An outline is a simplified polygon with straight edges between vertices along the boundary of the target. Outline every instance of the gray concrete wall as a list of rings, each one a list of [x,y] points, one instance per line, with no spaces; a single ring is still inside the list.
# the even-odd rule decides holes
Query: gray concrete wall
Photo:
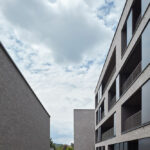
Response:
[[[94,110],[85,110],[77,109],[75,110],[74,111],[74,150],[94,150],[95,144],[95,134],[94,127],[95,129],[94,118]]]
[[[49,150],[50,148],[49,143],[50,121],[50,117],[41,104],[31,89],[10,58],[5,51],[1,44],[0,45],[0,150]]]

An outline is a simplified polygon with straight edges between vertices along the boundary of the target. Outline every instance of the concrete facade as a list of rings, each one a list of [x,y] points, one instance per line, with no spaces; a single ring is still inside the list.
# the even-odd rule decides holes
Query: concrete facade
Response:
[[[49,140],[50,132],[50,117],[49,115],[40,102],[28,84],[7,53],[0,42],[0,149],[3,150],[49,150],[50,148]]]
[[[135,5],[135,0],[127,0],[124,7],[121,17],[109,50],[107,57],[100,76],[95,90],[95,127],[95,134],[97,134],[98,138],[101,136],[102,129],[111,117],[114,116],[114,122],[113,127],[115,129],[113,137],[103,140],[97,140],[95,146],[95,150],[111,150],[109,146],[117,143],[126,142],[134,140],[138,140],[150,137],[150,126],[149,122],[140,125],[135,128],[131,128],[133,129],[123,133],[122,125],[127,121],[122,118],[122,113],[123,113],[122,109],[124,105],[139,89],[143,87],[145,83],[148,83],[150,76],[150,58],[149,62],[141,71],[132,82],[130,80],[130,84],[122,94],[119,93],[119,97],[115,102],[111,109],[109,109],[109,95],[111,88],[114,83],[117,84],[117,77],[123,74],[124,67],[130,59],[130,57],[134,51],[137,56],[138,55],[134,49],[136,46],[138,41],[142,35],[142,34],[149,25],[150,13],[150,7],[149,0],[145,1],[147,4],[146,8],[143,14],[141,12],[136,28],[132,34],[131,40],[126,47],[124,53],[122,53],[122,34],[124,26],[127,20],[129,15]],[[115,51],[115,62],[114,64],[115,70],[113,74],[107,73],[113,75],[107,79],[106,74],[110,65],[111,60]],[[103,102],[104,104],[104,117],[97,121],[96,119],[99,114],[99,109]],[[101,90],[102,85],[105,84],[105,89]],[[132,66],[131,62],[128,66],[128,70]],[[150,48],[146,55],[149,56]],[[135,62],[137,57],[134,58],[133,63]],[[141,106],[143,108],[143,98]],[[150,38],[146,38],[148,39],[150,44]],[[141,59],[141,62],[145,60]],[[111,71],[110,72],[114,70],[113,67]],[[121,79],[118,80],[121,82]],[[100,129],[100,132],[97,130]],[[128,71],[126,68],[126,72]],[[117,88],[116,86],[115,84],[115,88]],[[150,107],[150,105],[147,106]],[[99,94],[99,99],[98,97]]]
[[[94,150],[95,140],[94,121],[94,110],[89,110],[75,109],[74,112],[74,150]]]

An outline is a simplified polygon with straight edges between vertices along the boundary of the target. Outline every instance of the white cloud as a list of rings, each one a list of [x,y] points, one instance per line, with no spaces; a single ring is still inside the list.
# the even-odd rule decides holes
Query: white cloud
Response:
[[[103,11],[97,10],[107,4],[108,0],[44,0],[46,1],[40,0],[0,0],[0,31],[1,33],[0,38],[6,47],[8,51],[33,89],[52,117],[52,127],[53,131],[51,131],[55,142],[69,143],[73,141],[73,109],[78,108],[94,108],[94,90],[107,52],[112,38],[113,32],[112,27],[116,24],[123,5],[119,0],[114,0],[114,6],[111,8],[109,13],[104,13],[105,9]],[[99,18],[98,19],[97,15],[104,16]]]

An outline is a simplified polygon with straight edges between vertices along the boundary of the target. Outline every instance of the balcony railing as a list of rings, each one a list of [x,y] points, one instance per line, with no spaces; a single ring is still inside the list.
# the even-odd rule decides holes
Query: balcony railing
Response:
[[[113,97],[113,98],[109,100],[109,110],[115,105],[116,101],[116,96]]]
[[[106,140],[113,137],[114,135],[114,128],[112,128],[108,130],[102,134],[102,141]]]
[[[124,127],[123,130],[124,128],[123,132],[124,131],[131,129],[132,129],[141,125],[141,111],[138,112],[131,116],[127,119],[125,120],[123,124],[124,124]]]
[[[134,70],[127,79],[122,86],[122,95],[126,90],[136,78],[137,78],[141,71],[141,61]]]
[[[112,71],[108,79],[106,84],[105,85],[104,89],[103,89],[102,93],[104,93],[108,85],[114,74],[116,70],[116,66],[115,66]]]

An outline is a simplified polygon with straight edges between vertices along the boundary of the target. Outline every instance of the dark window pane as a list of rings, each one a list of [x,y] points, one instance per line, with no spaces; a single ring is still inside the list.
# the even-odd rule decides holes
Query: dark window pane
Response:
[[[144,31],[142,35],[142,69],[144,69],[150,62],[150,23],[148,23],[148,24]]]
[[[120,143],[120,150],[124,150],[123,147],[123,143]]]
[[[139,140],[139,150],[150,150],[150,138],[145,139]]]
[[[115,144],[114,146],[114,150],[119,150],[119,144]]]
[[[127,20],[127,45],[128,45],[132,37],[132,11],[131,11],[129,16]]]
[[[99,127],[98,130],[98,140],[100,143],[101,139],[101,127]]]
[[[126,141],[124,144],[124,150],[128,150],[128,143]]]
[[[150,0],[142,0],[142,16],[144,14],[147,8],[149,3],[150,3]]]
[[[114,115],[114,136],[116,136],[116,112]]]
[[[142,88],[142,124],[146,123],[150,121],[150,110],[149,105],[150,107],[150,79]]]

